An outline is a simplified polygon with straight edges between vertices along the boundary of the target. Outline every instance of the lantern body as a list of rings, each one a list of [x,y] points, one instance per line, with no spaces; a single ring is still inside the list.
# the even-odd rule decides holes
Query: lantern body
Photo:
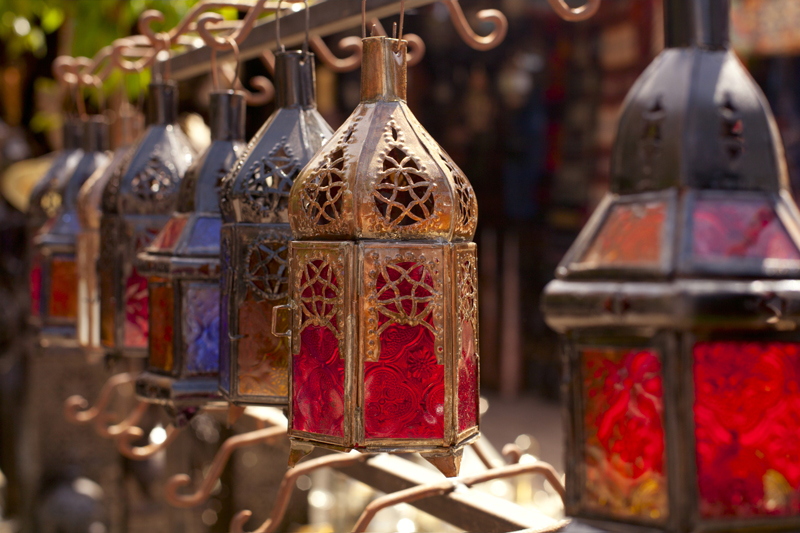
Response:
[[[467,178],[417,121],[405,103],[405,43],[381,37],[363,39],[362,103],[300,174],[290,195],[290,218],[294,239],[291,244],[292,347],[289,413],[294,462],[313,445],[378,452],[419,452],[448,476],[457,475],[463,446],[478,437],[477,269],[475,245],[470,242],[477,222],[477,203]]]
[[[297,51],[276,53],[276,110],[253,138],[223,185],[222,211],[225,222],[222,231],[222,300],[220,392],[233,404],[286,406],[288,393],[289,341],[270,334],[273,307],[287,303],[289,293],[288,251],[291,232],[288,221],[288,198],[294,179],[309,160],[332,135],[332,131],[317,110],[315,101],[314,56]],[[280,317],[284,324],[289,317]]]
[[[761,92],[727,46],[727,2],[665,2],[668,47],[647,69],[626,98],[612,161],[612,188],[568,253],[544,293],[543,308],[547,323],[562,334],[564,353],[564,391],[567,410],[567,515],[596,520],[610,530],[629,530],[632,525],[671,531],[749,531],[757,529],[796,531],[800,525],[800,482],[792,457],[797,455],[798,378],[795,374],[800,338],[796,330],[800,300],[800,215],[787,189],[786,167],[775,122]],[[696,30],[682,33],[681,20],[691,20]]]
[[[107,125],[102,117],[90,117],[84,124],[83,147],[80,160],[71,174],[64,174],[51,183],[49,191],[61,201],[55,215],[44,224],[33,240],[34,250],[31,274],[32,314],[40,325],[40,339],[43,344],[74,344],[76,340],[78,273],[76,242],[79,227],[77,211],[77,198],[81,187],[97,168],[107,163],[108,155],[104,150],[107,144],[108,134]]]
[[[211,93],[210,113],[211,117],[212,143],[187,172],[180,189],[180,199],[177,210],[152,243],[138,258],[138,270],[149,279],[149,315],[150,319],[149,354],[147,370],[136,380],[136,393],[139,398],[152,403],[161,403],[173,410],[187,410],[220,399],[218,391],[220,312],[220,233],[222,221],[219,208],[220,182],[235,163],[244,146],[245,101],[241,92]]]
[[[100,262],[103,266],[99,271],[101,345],[109,352],[132,357],[146,357],[148,345],[148,303],[147,278],[140,273],[134,264],[137,253],[145,248],[168,222],[177,202],[180,182],[188,168],[196,157],[188,140],[177,125],[177,86],[172,82],[151,83],[148,104],[147,128],[136,144],[127,153],[124,161],[110,179],[103,193],[100,232]]]

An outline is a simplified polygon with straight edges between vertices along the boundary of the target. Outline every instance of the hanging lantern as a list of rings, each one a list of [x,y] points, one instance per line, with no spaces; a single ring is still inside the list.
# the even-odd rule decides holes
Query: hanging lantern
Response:
[[[477,202],[469,182],[452,160],[421,126],[406,104],[406,41],[381,37],[363,38],[361,105],[301,172],[288,199],[293,239],[290,246],[292,345],[289,414],[292,465],[315,446],[371,452],[420,453],[447,476],[457,475],[464,445],[478,438],[478,390],[476,246],[471,241],[477,222]]]
[[[177,210],[152,243],[138,257],[138,267],[141,274],[149,277],[150,334],[148,368],[136,381],[136,394],[145,401],[164,404],[174,410],[190,410],[208,402],[221,399],[218,392],[220,312],[220,234],[222,222],[219,205],[221,181],[231,169],[244,148],[245,102],[242,93],[230,92],[212,92],[210,104],[211,145],[187,172],[181,186]]]
[[[227,400],[235,404],[287,405],[289,344],[287,340],[270,334],[272,309],[288,301],[288,249],[291,233],[288,221],[288,200],[293,180],[309,160],[333,134],[331,129],[316,109],[313,54],[296,51],[275,53],[276,110],[254,137],[224,183],[221,205],[225,223],[222,230],[222,273],[223,285],[220,365],[220,389]]]
[[[120,115],[118,119],[122,122],[120,129],[122,137],[120,145],[104,165],[100,166],[81,188],[77,200],[77,214],[81,226],[77,238],[78,309],[77,318],[77,332],[78,342],[91,362],[106,354],[100,342],[100,307],[98,277],[98,262],[100,251],[100,227],[102,194],[110,178],[117,172],[125,160],[125,156],[140,130],[140,115]]]
[[[625,523],[672,531],[800,530],[800,416],[800,333],[797,329],[800,305],[800,215],[788,189],[786,164],[775,121],[764,97],[728,45],[728,0],[664,0],[667,47],[638,80],[625,101],[613,154],[611,189],[557,269],[557,278],[544,289],[543,308],[548,324],[562,334],[564,354],[564,397],[568,412],[566,465],[567,515],[597,520],[610,529]]]
[[[108,351],[131,357],[146,357],[148,346],[148,297],[147,280],[134,265],[136,254],[148,245],[169,220],[178,200],[178,186],[186,171],[196,157],[188,140],[177,125],[177,86],[173,81],[162,81],[150,83],[147,114],[147,129],[138,142],[127,154],[103,192],[100,232],[100,322],[101,344]]]
[[[74,154],[80,153],[80,159],[72,172],[58,175],[42,198],[57,196],[59,205],[54,214],[40,229],[33,241],[34,250],[31,274],[31,287],[32,315],[41,328],[39,336],[44,346],[59,343],[74,343],[76,335],[77,301],[77,286],[76,238],[79,228],[77,214],[77,198],[81,187],[97,168],[105,164],[108,158],[107,152],[108,128],[104,116],[91,116],[83,122],[82,150]]]

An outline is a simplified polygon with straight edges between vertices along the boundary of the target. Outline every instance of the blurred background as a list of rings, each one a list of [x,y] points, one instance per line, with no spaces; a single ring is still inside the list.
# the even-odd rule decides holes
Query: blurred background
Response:
[[[528,453],[544,459],[562,471],[559,397],[560,365],[556,335],[546,327],[539,310],[539,294],[607,188],[610,156],[620,106],[632,83],[663,47],[661,0],[605,0],[594,18],[577,24],[560,20],[544,0],[461,0],[465,12],[479,35],[491,31],[473,17],[479,9],[500,8],[511,23],[506,40],[488,53],[472,50],[457,36],[445,7],[438,3],[406,12],[406,31],[419,35],[428,46],[423,62],[409,69],[409,105],[419,120],[459,164],[475,188],[480,208],[477,240],[480,266],[480,339],[483,434],[497,445],[515,441]],[[62,112],[65,104],[52,74],[52,62],[58,55],[91,56],[117,38],[137,33],[136,19],[144,9],[156,8],[165,14],[164,28],[172,28],[195,2],[185,0],[0,0],[0,169],[3,173],[0,219],[0,468],[9,478],[19,474],[11,452],[14,426],[20,423],[26,370],[23,345],[26,299],[22,221],[31,184],[23,178],[31,169],[12,165],[60,149]],[[800,4],[796,0],[732,0],[733,47],[766,95],[774,111],[784,141],[793,191],[800,186]],[[359,102],[360,70],[340,75],[317,63],[318,107],[330,124],[337,128]],[[209,75],[180,83],[180,109],[186,124],[207,118]],[[122,99],[140,106],[150,74],[111,76],[104,86],[112,107]],[[334,524],[331,486],[343,480],[327,479],[314,484],[329,488],[312,493],[297,522]],[[397,530],[413,531],[441,527],[417,518],[401,526],[413,508],[388,519]],[[271,104],[248,108],[247,137],[251,137],[273,110]],[[498,495],[518,498],[522,489],[531,503],[539,490],[501,484],[492,489]],[[242,80],[269,74],[258,60],[242,64]],[[224,531],[219,509],[200,521],[213,530]],[[325,38],[332,50],[342,37],[361,34],[358,29]],[[19,496],[6,489],[6,509],[19,505]],[[550,494],[539,495],[538,506],[547,509]],[[201,146],[208,139],[196,134],[192,138]],[[234,10],[222,14],[233,19],[241,16]],[[90,106],[100,103],[89,93]],[[382,21],[387,29],[396,18]]]

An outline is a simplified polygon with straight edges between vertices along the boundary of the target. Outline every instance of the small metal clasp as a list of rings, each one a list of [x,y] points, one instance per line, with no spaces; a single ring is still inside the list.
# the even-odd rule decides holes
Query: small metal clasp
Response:
[[[274,307],[272,311],[272,323],[271,332],[273,336],[278,337],[291,337],[292,333],[291,329],[287,329],[285,332],[279,333],[277,331],[277,319],[279,311],[285,309],[291,310],[293,307],[292,303],[279,305]]]

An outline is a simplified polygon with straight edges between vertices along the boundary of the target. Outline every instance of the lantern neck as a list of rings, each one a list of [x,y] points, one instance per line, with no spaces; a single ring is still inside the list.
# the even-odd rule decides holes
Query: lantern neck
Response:
[[[724,49],[729,47],[730,0],[664,0],[664,12],[665,46],[668,48],[695,47],[711,49]]]
[[[305,54],[301,50],[275,53],[275,79],[277,83],[275,99],[276,107],[293,107],[312,108],[316,107],[315,88],[315,67],[314,54],[310,53]]]
[[[141,121],[141,115],[138,113],[126,112],[122,112],[118,115],[119,127],[118,147],[130,146],[135,141],[139,134],[142,126]]]
[[[361,85],[361,102],[378,101],[405,101],[407,97],[407,42],[380,36],[363,38],[363,49]]]
[[[232,91],[210,93],[209,121],[211,141],[244,141],[245,127],[246,105],[243,94]]]
[[[64,150],[73,150],[81,148],[84,130],[81,121],[76,118],[69,116],[65,116],[63,127],[63,146]]]
[[[109,131],[108,124],[104,116],[100,115],[92,115],[83,121],[83,131],[82,148],[84,152],[102,152],[109,150]]]
[[[177,84],[172,81],[157,81],[149,84],[149,91],[147,115],[147,126],[154,125],[165,125],[174,123],[177,119],[178,101],[178,91]]]

